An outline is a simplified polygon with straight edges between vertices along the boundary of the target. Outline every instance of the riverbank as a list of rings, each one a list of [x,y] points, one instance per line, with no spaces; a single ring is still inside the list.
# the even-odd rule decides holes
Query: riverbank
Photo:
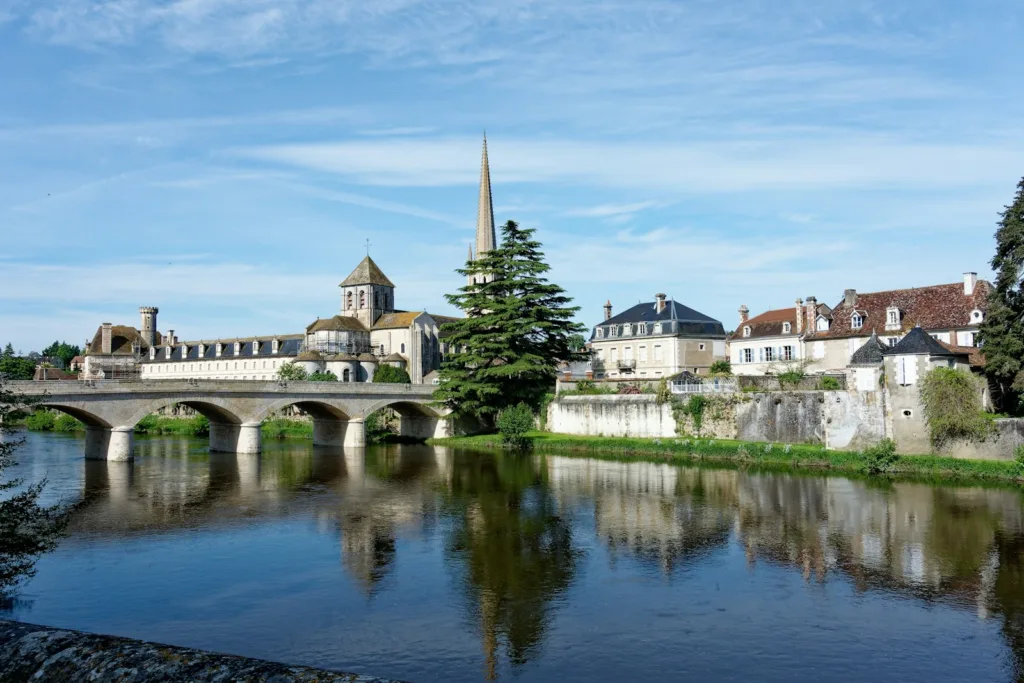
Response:
[[[826,450],[823,446],[803,444],[778,444],[690,438],[660,439],[566,435],[535,431],[526,435],[534,451],[615,459],[634,458],[690,464],[711,463],[734,466],[813,471],[888,477],[897,476],[933,481],[962,480],[1019,484],[1024,481],[1024,468],[1019,463],[990,460],[972,460],[933,455],[905,455],[886,459],[876,450],[869,452],[853,452]],[[471,449],[503,449],[501,434],[429,439],[428,444]]]

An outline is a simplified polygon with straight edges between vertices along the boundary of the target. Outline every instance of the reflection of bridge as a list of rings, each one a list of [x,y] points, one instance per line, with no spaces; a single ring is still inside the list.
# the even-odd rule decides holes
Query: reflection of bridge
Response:
[[[223,452],[258,453],[261,449],[260,424],[282,408],[294,406],[313,417],[313,444],[320,446],[361,447],[365,445],[364,419],[380,408],[392,408],[400,417],[400,435],[417,438],[449,435],[450,426],[444,409],[431,406],[433,387],[429,385],[322,382],[164,380],[139,382],[11,382],[9,386],[14,392],[39,399],[37,405],[68,413],[86,424],[86,457],[94,459],[127,460],[132,458],[132,438],[135,425],[145,416],[173,404],[185,404],[208,418],[210,425],[210,450]]]

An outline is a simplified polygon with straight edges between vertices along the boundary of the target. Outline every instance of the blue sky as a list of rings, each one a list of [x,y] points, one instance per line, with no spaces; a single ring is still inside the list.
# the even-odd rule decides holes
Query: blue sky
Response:
[[[956,281],[966,269],[988,275],[996,219],[1024,172],[1024,4],[1013,0],[861,2],[602,0],[274,0],[0,0],[0,340],[27,351],[59,338],[79,343],[103,321],[137,323],[139,304],[160,306],[160,326],[188,339],[295,331],[339,308],[338,283],[355,267],[369,238],[374,258],[395,283],[398,307],[451,313],[442,296],[462,284],[456,273],[474,233],[481,132],[488,131],[496,217],[536,227],[553,268],[552,275],[581,305],[580,321],[595,324],[605,298],[621,309],[662,291],[734,328],[740,303],[755,312],[810,295],[834,304],[848,286],[864,291]]]

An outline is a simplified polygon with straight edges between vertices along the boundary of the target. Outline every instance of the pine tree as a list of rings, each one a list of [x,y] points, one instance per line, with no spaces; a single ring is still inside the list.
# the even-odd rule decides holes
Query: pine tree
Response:
[[[986,366],[985,373],[999,389],[998,401],[1004,409],[1015,409],[1013,398],[1024,389],[1024,288],[1021,283],[1024,276],[1024,177],[1018,184],[1014,202],[1005,208],[995,235],[997,246],[991,264],[996,274],[994,285],[989,297],[989,305],[980,332]]]
[[[467,317],[444,325],[443,329],[448,335],[445,341],[453,351],[439,372],[440,385],[434,397],[457,413],[471,415],[489,422],[504,408],[524,402],[536,410],[545,394],[553,390],[558,362],[577,359],[580,355],[572,349],[572,336],[583,331],[584,327],[572,320],[579,307],[570,307],[571,301],[562,288],[544,278],[550,267],[545,263],[540,243],[532,239],[534,230],[522,228],[512,220],[501,227],[503,243],[497,248],[485,253],[457,272],[472,279],[458,294],[446,295],[447,300],[464,311]]]

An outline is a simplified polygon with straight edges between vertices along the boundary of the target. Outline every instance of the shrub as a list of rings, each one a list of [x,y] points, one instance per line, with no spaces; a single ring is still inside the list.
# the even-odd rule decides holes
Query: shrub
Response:
[[[928,372],[921,383],[920,393],[924,414],[929,429],[932,446],[937,452],[955,440],[965,440],[971,442],[984,441],[991,432],[993,425],[992,419],[984,414],[982,410],[980,393],[977,381],[968,371],[939,367]]]
[[[159,419],[156,414],[148,414],[136,423],[134,429],[134,433],[141,434],[156,433],[156,429],[158,425]]]
[[[311,373],[306,377],[307,381],[317,381],[321,382],[332,381],[338,381],[337,375],[330,371],[320,371]]]
[[[383,365],[374,372],[373,379],[373,383],[410,384],[411,379],[407,371],[402,368],[389,365]]]
[[[75,432],[84,430],[85,426],[82,422],[70,415],[66,414],[60,414],[55,420],[53,430],[59,432]]]
[[[678,402],[673,402],[675,418],[678,424],[680,415],[689,415],[692,419],[693,426],[695,435],[699,436],[701,430],[706,409],[711,402],[704,394],[693,394],[686,403]]]
[[[619,386],[617,393],[621,395],[639,395],[645,393],[638,383],[627,383]]]
[[[656,397],[656,402],[658,405],[662,405],[671,401],[673,396],[667,380],[668,379],[663,377],[658,382],[655,393]]]
[[[784,389],[788,386],[795,387],[806,377],[803,371],[799,369],[791,369],[776,375],[780,385],[780,389]]]
[[[712,363],[709,370],[711,375],[726,376],[732,376],[731,362],[728,360],[719,360]]]
[[[1016,446],[1015,453],[1015,470],[1017,478],[1024,478],[1024,444]]]
[[[53,431],[55,424],[55,417],[53,413],[47,410],[37,410],[27,417],[25,421],[27,429],[34,431]]]
[[[278,378],[282,380],[287,380],[302,381],[307,379],[308,374],[302,366],[297,365],[293,362],[288,362],[282,364],[278,370]]]
[[[525,448],[529,443],[526,434],[534,427],[534,416],[530,408],[524,402],[504,410],[498,416],[497,425],[499,432],[502,436],[504,446],[514,448]]]
[[[879,474],[889,472],[900,459],[896,452],[896,443],[891,439],[884,439],[876,445],[865,450],[863,455],[866,461],[865,466],[866,471],[871,474]]]
[[[819,381],[819,389],[827,391],[835,391],[841,389],[841,384],[837,378],[830,376],[822,376]]]

